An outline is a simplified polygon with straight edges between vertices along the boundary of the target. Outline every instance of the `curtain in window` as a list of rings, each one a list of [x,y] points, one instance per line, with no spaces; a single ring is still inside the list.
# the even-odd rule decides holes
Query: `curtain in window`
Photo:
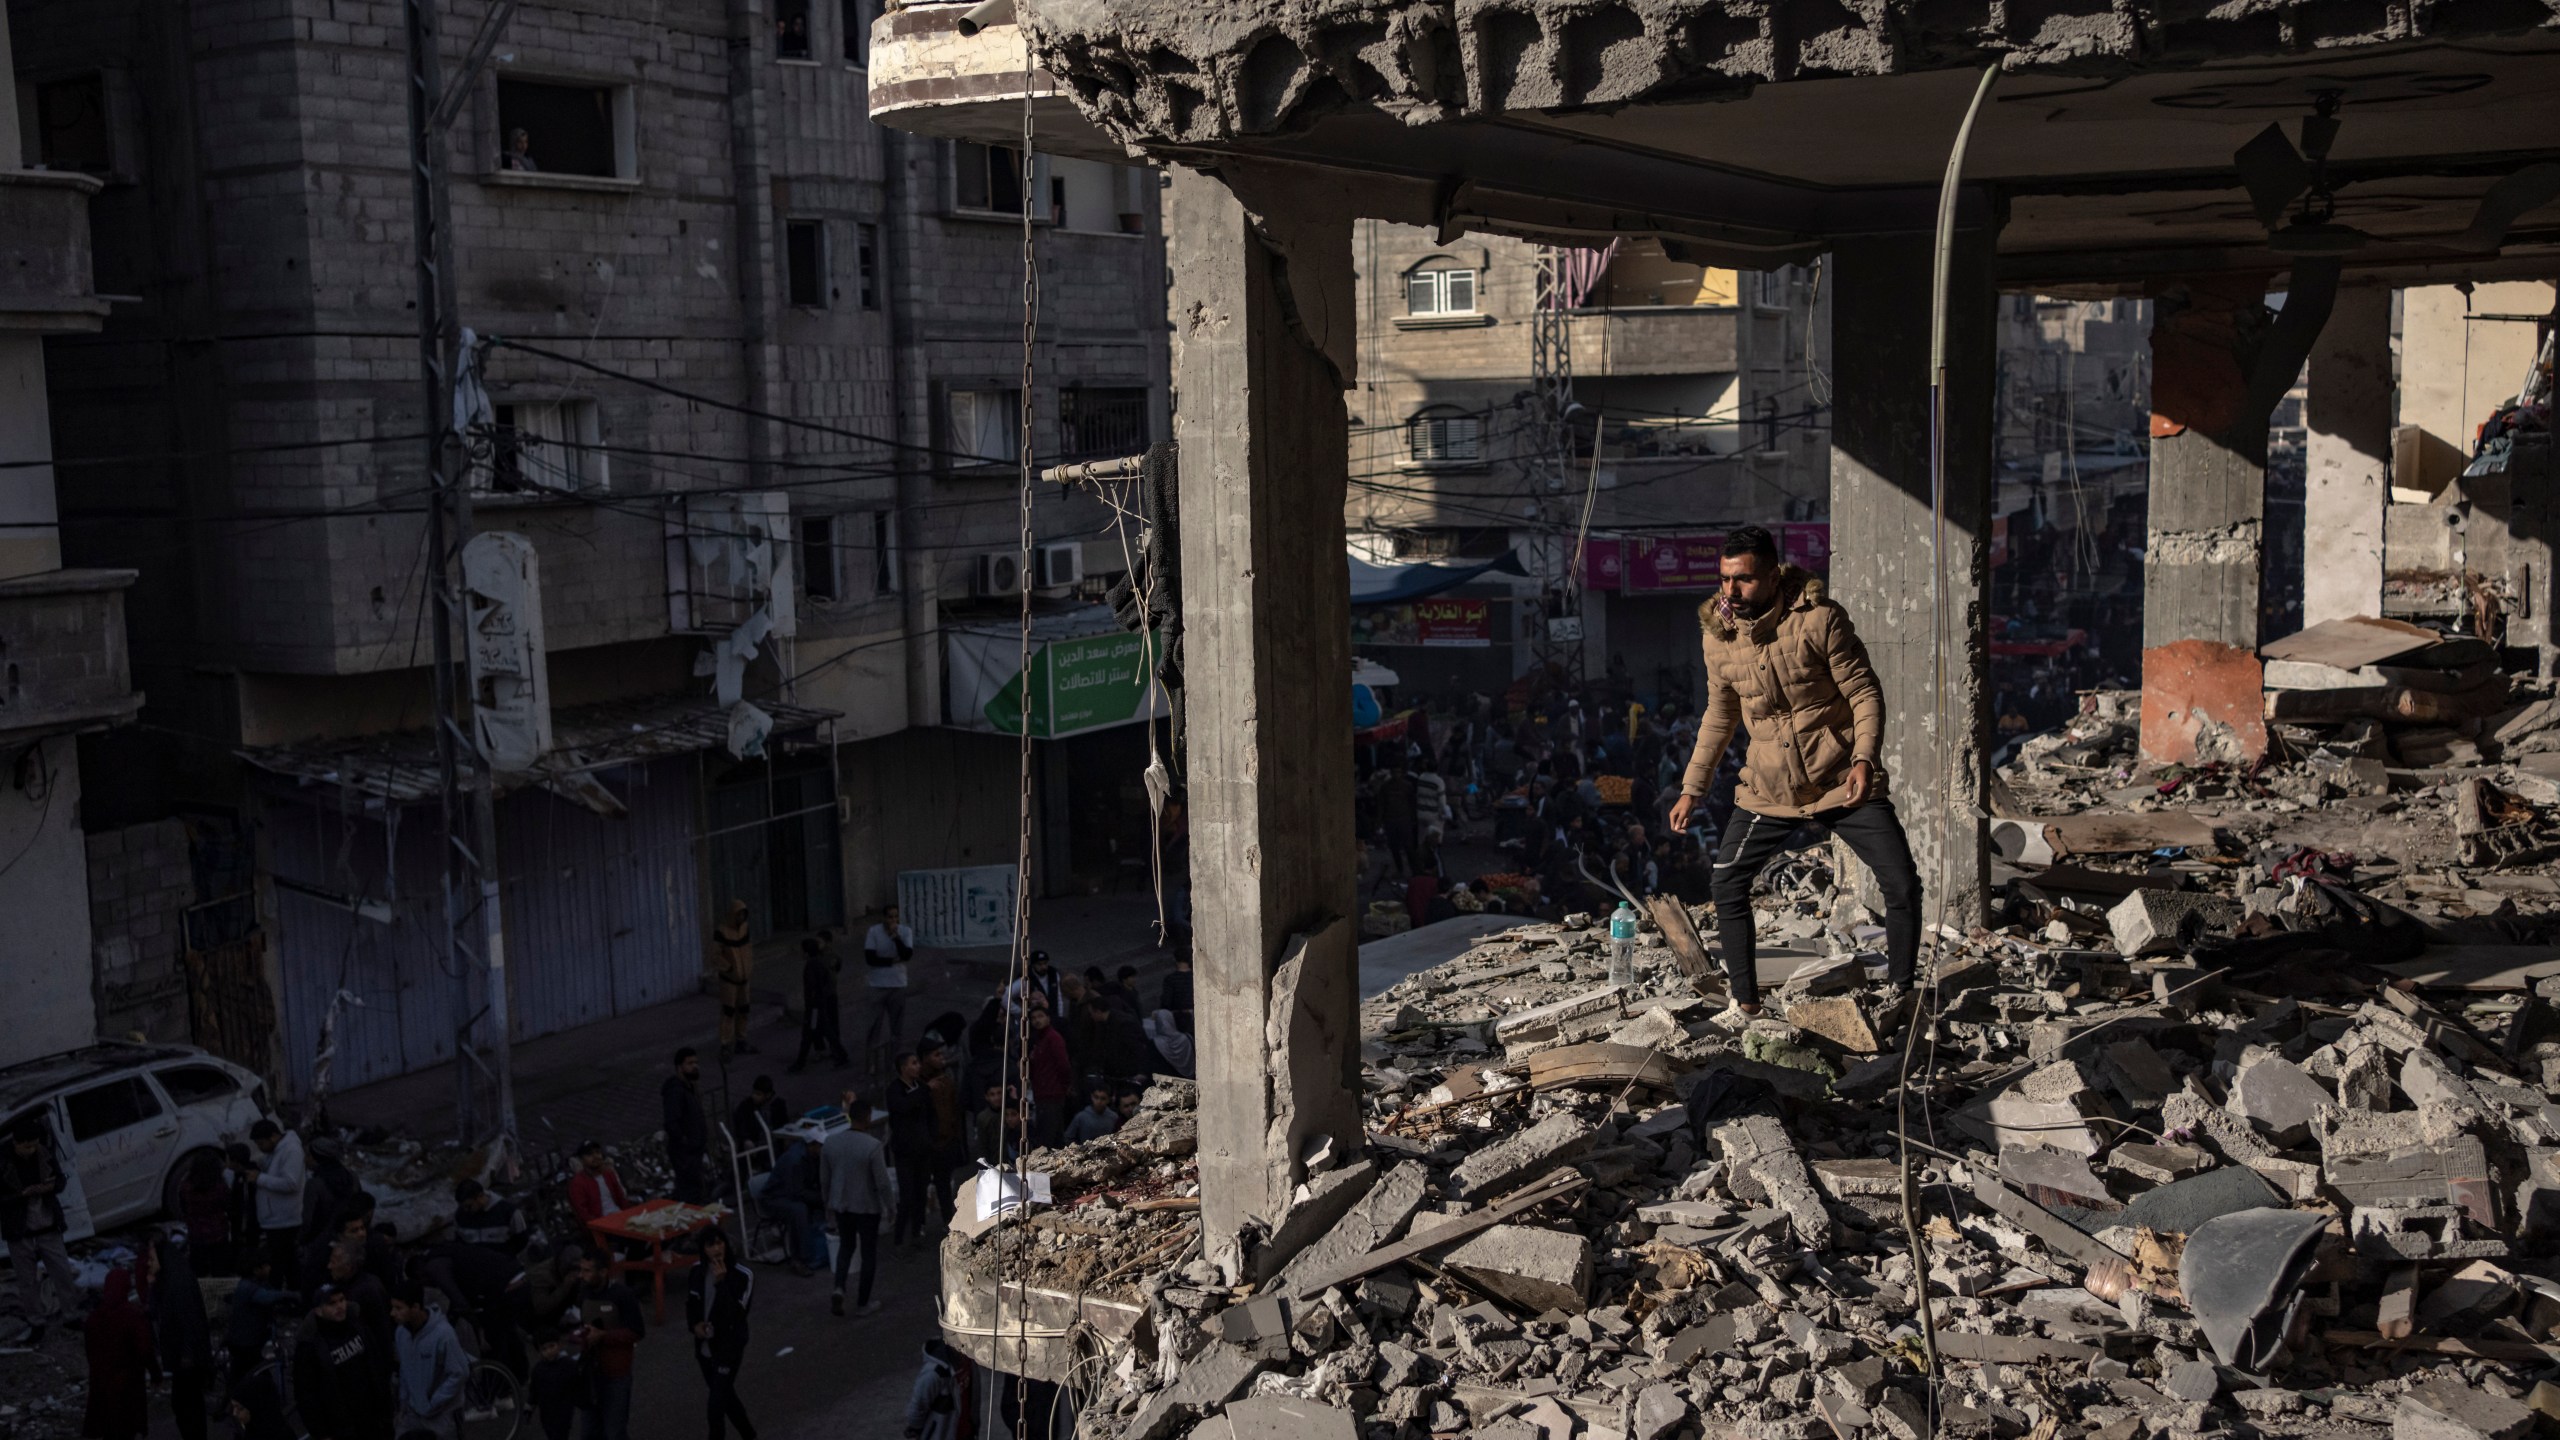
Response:
[[[571,445],[580,439],[570,407],[556,404],[519,404],[514,407],[520,473],[526,484],[537,488],[572,489],[583,488],[582,453]]]
[[[990,463],[1011,463],[1018,460],[1019,392],[1010,390],[955,390],[950,392],[948,449],[959,455]]]

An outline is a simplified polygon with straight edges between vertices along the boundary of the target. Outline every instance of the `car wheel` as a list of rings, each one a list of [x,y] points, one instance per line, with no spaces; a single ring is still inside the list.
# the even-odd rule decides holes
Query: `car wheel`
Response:
[[[180,1188],[184,1178],[200,1156],[212,1156],[219,1160],[221,1152],[211,1147],[199,1147],[181,1154],[164,1179],[162,1215],[171,1222],[183,1222],[184,1215],[180,1194]]]

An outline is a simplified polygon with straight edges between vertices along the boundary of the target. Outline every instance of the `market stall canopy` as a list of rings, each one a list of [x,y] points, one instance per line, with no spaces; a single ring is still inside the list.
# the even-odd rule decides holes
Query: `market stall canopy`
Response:
[[[1435,595],[1470,582],[1488,573],[1525,576],[1527,572],[1514,551],[1506,551],[1501,557],[1484,561],[1379,564],[1354,555],[1348,556],[1352,605],[1397,604]]]

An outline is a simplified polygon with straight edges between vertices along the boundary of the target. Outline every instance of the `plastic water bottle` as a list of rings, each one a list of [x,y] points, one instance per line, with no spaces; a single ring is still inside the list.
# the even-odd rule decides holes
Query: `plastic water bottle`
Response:
[[[1633,963],[1639,917],[1631,904],[1622,900],[1610,918],[1609,927],[1610,943],[1609,984],[1630,988],[1634,983]]]

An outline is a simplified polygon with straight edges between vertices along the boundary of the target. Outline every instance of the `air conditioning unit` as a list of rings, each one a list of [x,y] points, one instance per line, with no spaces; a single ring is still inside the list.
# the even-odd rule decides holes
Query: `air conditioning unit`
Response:
[[[1053,588],[1071,586],[1083,579],[1082,546],[1075,542],[1038,545],[1036,552],[1036,588]]]
[[[1024,587],[1020,554],[1017,550],[981,552],[977,557],[974,592],[979,597],[1009,596],[1021,593]]]

